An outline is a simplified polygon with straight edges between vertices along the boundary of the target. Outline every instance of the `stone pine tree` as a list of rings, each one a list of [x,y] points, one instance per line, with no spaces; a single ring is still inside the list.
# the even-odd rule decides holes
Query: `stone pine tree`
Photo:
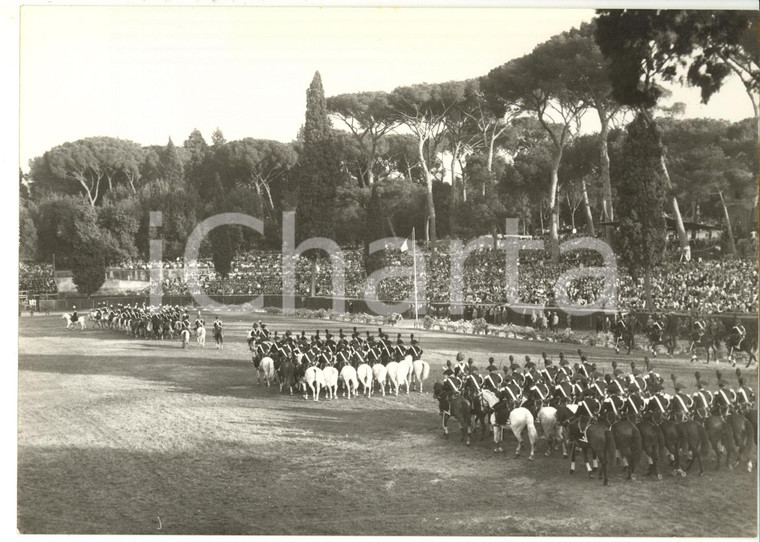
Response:
[[[667,201],[667,185],[661,166],[660,136],[655,132],[656,127],[646,119],[644,115],[639,114],[628,127],[620,160],[620,175],[617,188],[619,198],[618,209],[619,224],[618,237],[618,256],[636,281],[643,275],[644,281],[646,305],[648,310],[652,310],[651,277],[652,269],[663,260],[667,233],[664,212]]]
[[[382,207],[379,194],[376,183],[371,188],[371,194],[367,208],[364,235],[364,255],[365,269],[368,277],[373,272],[384,267],[384,251],[379,251],[369,255],[369,244],[374,241],[384,237],[383,223],[384,224]]]
[[[317,70],[306,93],[307,99],[305,122],[301,133],[303,148],[298,164],[294,171],[298,195],[296,214],[296,242],[299,243],[306,239],[314,237],[334,238],[335,224],[336,187],[342,174],[339,157],[331,137],[331,130],[321,77]],[[303,254],[312,260],[312,295],[314,292],[317,251],[309,251]]]

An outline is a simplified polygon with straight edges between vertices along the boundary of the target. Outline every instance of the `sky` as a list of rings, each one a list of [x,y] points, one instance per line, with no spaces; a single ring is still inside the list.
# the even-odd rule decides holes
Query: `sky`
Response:
[[[170,137],[179,146],[196,127],[208,140],[217,126],[228,140],[250,137],[291,141],[295,138],[305,113],[305,92],[316,70],[320,71],[327,96],[350,92],[392,89],[400,85],[460,80],[485,74],[494,67],[530,52],[536,45],[593,17],[592,9],[438,8],[318,8],[86,6],[21,6],[19,33],[19,160],[25,172],[30,159],[61,143],[91,136],[109,136],[136,141],[144,145],[165,145]],[[752,116],[750,101],[739,84],[730,84],[711,100],[710,106],[700,106],[697,89],[675,89],[674,99],[687,102],[686,116],[704,116],[737,120]],[[591,119],[583,131],[594,129]]]

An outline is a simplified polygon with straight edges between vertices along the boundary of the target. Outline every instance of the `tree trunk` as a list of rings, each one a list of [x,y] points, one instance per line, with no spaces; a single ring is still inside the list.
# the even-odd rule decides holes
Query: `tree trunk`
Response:
[[[389,229],[389,231],[393,237],[397,237],[394,226],[393,227],[392,221],[390,216],[386,216],[386,223]]]
[[[428,167],[425,157],[424,146],[426,139],[421,137],[418,140],[418,157],[426,179],[427,193],[427,221],[426,226],[427,228],[428,240],[431,246],[431,259],[434,263],[436,248],[436,218],[433,194],[433,176]]]
[[[645,271],[644,279],[645,293],[645,308],[648,312],[653,310],[652,296],[651,287],[651,270],[648,266]]]
[[[723,191],[718,192],[720,199],[724,214],[729,242],[729,248],[732,259],[736,257],[736,246],[729,214],[722,192]]]
[[[684,225],[678,202],[674,193],[671,197],[671,205],[673,212],[679,239],[679,245],[684,256],[687,261],[690,261],[691,255],[688,237]],[[666,185],[669,192],[672,192],[672,186],[665,159],[664,153],[662,153],[660,159],[661,166],[663,174],[666,180]]]
[[[679,245],[684,258],[689,262],[691,258],[691,253],[687,235],[684,227],[679,205],[675,194],[672,194],[670,202],[673,212],[679,239]],[[665,179],[667,191],[673,192],[672,184],[667,167],[665,156],[665,149],[660,132],[657,128],[654,120],[651,116],[649,111],[645,109],[641,109],[641,111],[650,125],[654,128],[657,137],[658,145],[660,152],[660,159],[661,169]]]
[[[590,236],[595,237],[595,230],[592,212],[589,201],[585,179],[581,179],[582,187],[583,200],[586,216],[589,233]]]
[[[600,156],[600,179],[602,187],[602,204],[603,222],[609,222],[614,221],[614,213],[612,203],[612,196],[610,172],[610,161],[608,147],[608,138],[610,129],[609,120],[605,112],[598,110],[601,125],[599,154]],[[609,225],[604,227],[608,245],[612,245],[613,239],[613,227]]]
[[[549,202],[551,214],[550,231],[550,246],[551,260],[555,263],[559,262],[560,251],[559,250],[559,236],[558,232],[559,226],[559,207],[557,199],[558,191],[558,171],[560,166],[562,154],[561,148],[557,152],[552,165],[551,177],[550,198]]]
[[[311,297],[315,297],[316,293],[316,285],[317,265],[316,260],[311,260],[311,283],[310,287]]]

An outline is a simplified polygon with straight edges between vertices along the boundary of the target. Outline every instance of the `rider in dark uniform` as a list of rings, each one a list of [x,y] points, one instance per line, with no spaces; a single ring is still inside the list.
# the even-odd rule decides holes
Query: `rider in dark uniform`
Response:
[[[73,306],[73,312],[71,316],[71,321],[72,323],[76,323],[78,320],[78,314],[76,310],[76,306]]]

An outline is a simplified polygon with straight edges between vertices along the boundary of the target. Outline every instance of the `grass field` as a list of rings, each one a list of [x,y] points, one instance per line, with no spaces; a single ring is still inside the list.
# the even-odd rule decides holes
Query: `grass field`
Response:
[[[252,318],[225,319],[226,350],[215,350],[212,342],[183,352],[178,341],[142,341],[108,330],[65,331],[60,315],[23,317],[19,323],[18,528],[22,533],[441,535],[757,536],[757,475],[743,470],[715,470],[715,456],[709,453],[704,476],[666,477],[661,482],[642,475],[631,483],[617,466],[608,487],[580,472],[571,477],[560,453],[544,458],[545,440],[539,443],[535,461],[513,457],[514,438],[509,434],[504,454],[494,454],[490,443],[475,441],[470,449],[459,443],[456,421],[449,441],[442,437],[437,405],[430,393],[445,361],[461,350],[482,368],[489,355],[504,363],[508,354],[529,355],[575,353],[574,346],[416,331],[432,369],[425,393],[385,397],[309,401],[257,385],[244,337]],[[697,367],[684,359],[655,359],[655,369],[667,379],[671,372],[692,389],[697,368],[714,383],[714,365]],[[272,330],[337,330],[335,323],[266,317]],[[642,351],[627,357],[604,349],[584,349],[601,370],[610,371],[610,361],[643,363]],[[757,367],[745,371],[756,385]],[[734,382],[732,371],[722,364],[722,371]]]

